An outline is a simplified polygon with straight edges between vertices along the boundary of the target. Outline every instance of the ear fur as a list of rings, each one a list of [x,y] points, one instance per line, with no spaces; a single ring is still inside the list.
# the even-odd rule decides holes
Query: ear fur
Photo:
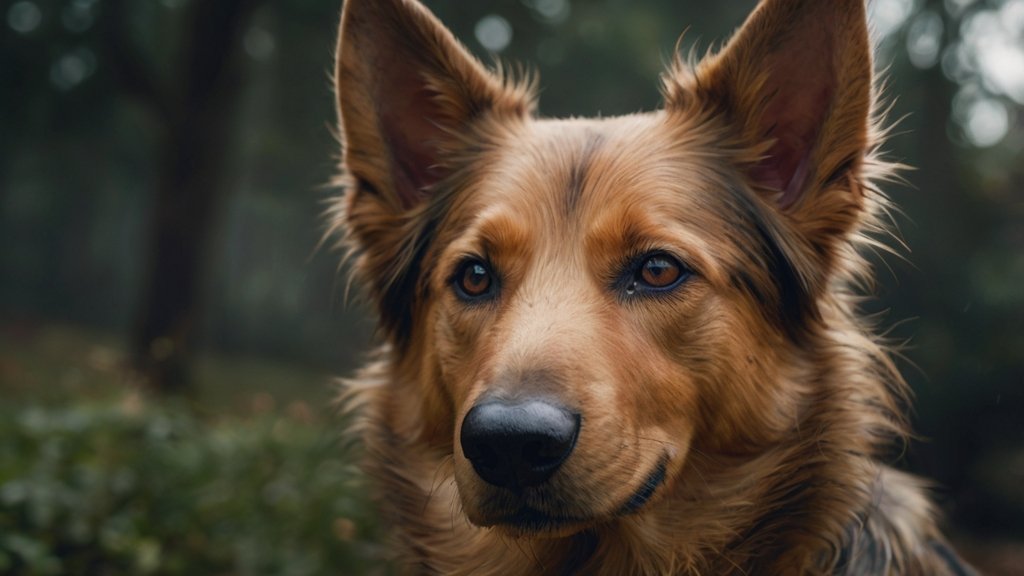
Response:
[[[865,210],[863,167],[874,146],[871,117],[874,95],[871,52],[863,0],[763,0],[724,49],[702,61],[692,73],[679,61],[663,79],[666,104],[668,111],[699,111],[724,118],[743,149],[753,158],[744,168],[751,185],[794,225],[814,255],[816,269],[828,269],[837,239],[856,229]]]
[[[367,281],[379,308],[384,330],[396,343],[402,340],[410,323],[420,256],[429,240],[431,223],[426,215],[434,186],[452,172],[451,160],[467,145],[472,126],[483,117],[500,119],[521,118],[533,112],[534,102],[530,84],[513,85],[480,64],[427,9],[414,0],[345,0],[341,21],[335,75],[338,112],[343,140],[344,204],[335,208],[332,230],[344,229],[357,274]]]

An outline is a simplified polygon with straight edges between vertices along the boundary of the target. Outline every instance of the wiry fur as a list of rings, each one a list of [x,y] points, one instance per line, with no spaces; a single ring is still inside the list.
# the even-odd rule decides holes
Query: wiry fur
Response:
[[[344,144],[344,195],[331,210],[332,233],[342,234],[354,271],[379,312],[384,340],[378,359],[348,384],[346,398],[358,415],[355,431],[365,444],[365,467],[395,539],[396,561],[410,574],[564,574],[967,574],[943,542],[922,482],[881,463],[893,445],[905,441],[907,391],[884,344],[858,315],[855,287],[871,281],[862,250],[878,246],[888,202],[877,186],[895,169],[878,157],[883,135],[861,1],[765,0],[726,48],[691,67],[678,59],[663,78],[664,110],[604,120],[535,118],[533,88],[485,70],[428,11],[412,0],[346,0],[336,74]],[[581,435],[569,460],[545,485],[514,494],[477,478],[459,446],[458,428],[474,401],[493,393],[554,395],[582,413]],[[616,290],[614,279],[629,258],[651,251],[670,251],[694,273],[672,294],[637,299]],[[468,305],[452,293],[453,274],[469,254],[493,264],[501,294],[488,303]],[[636,511],[622,507],[659,465],[666,471],[651,500]],[[552,521],[507,521],[527,504]]]

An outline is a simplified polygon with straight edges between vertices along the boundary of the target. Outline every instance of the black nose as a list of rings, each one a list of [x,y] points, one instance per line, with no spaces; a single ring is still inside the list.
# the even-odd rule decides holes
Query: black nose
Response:
[[[568,457],[574,447],[580,427],[580,417],[567,409],[544,400],[530,399],[511,402],[492,400],[474,406],[463,421],[460,438],[464,453],[479,476],[488,483],[499,487],[518,488],[538,485],[548,479]]]

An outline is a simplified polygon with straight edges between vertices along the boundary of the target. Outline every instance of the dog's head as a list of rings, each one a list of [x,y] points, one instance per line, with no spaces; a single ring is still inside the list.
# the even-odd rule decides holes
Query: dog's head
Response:
[[[562,534],[650,508],[650,502],[673,490],[694,454],[755,452],[792,427],[807,396],[801,358],[817,353],[809,343],[831,313],[827,293],[849,270],[857,233],[872,203],[867,180],[873,142],[871,61],[862,0],[765,0],[725,48],[692,68],[677,60],[663,77],[664,108],[656,112],[604,119],[538,119],[529,83],[515,83],[479,64],[425,8],[412,0],[346,0],[336,69],[347,191],[336,212],[355,257],[356,276],[367,286],[395,356],[396,394],[408,395],[389,423],[396,433],[451,456],[462,507],[472,522],[517,533]]]

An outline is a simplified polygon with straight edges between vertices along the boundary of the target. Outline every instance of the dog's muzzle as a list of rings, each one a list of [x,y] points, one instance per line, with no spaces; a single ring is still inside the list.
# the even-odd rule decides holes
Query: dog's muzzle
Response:
[[[529,398],[511,401],[491,399],[475,405],[466,416],[461,427],[460,438],[464,454],[482,480],[492,485],[510,489],[519,489],[539,485],[552,476],[573,451],[580,429],[580,415],[545,399]]]

